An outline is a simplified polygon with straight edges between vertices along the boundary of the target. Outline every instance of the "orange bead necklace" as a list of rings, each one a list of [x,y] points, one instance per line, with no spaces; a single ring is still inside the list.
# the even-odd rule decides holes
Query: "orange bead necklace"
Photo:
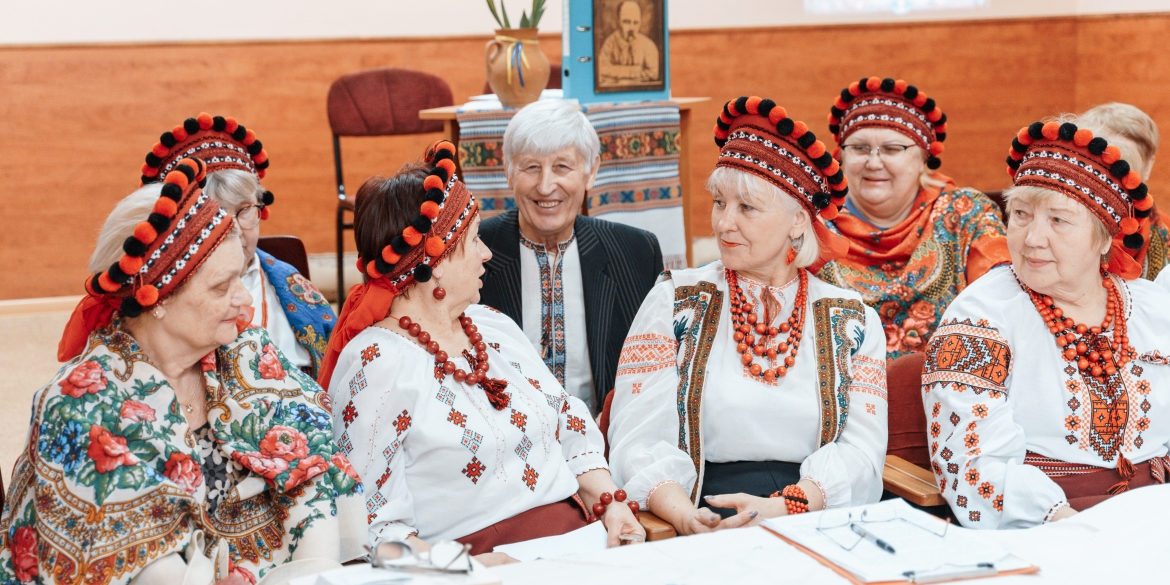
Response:
[[[1052,297],[1035,292],[1020,281],[1020,285],[1028,294],[1053,335],[1065,361],[1075,364],[1082,374],[1100,380],[1116,374],[1118,369],[1128,362],[1132,353],[1129,342],[1121,294],[1102,264],[1102,285],[1107,291],[1106,315],[1100,326],[1086,326],[1064,316],[1063,310],[1056,306]],[[1114,327],[1111,342],[1104,335],[1112,323]]]
[[[798,269],[799,284],[791,316],[777,327],[771,327],[766,323],[760,321],[754,313],[754,305],[748,302],[734,270],[726,269],[726,276],[731,294],[731,314],[734,331],[733,337],[737,344],[737,352],[741,354],[741,361],[753,376],[770,383],[787,374],[788,369],[794,365],[801,339],[805,321],[808,286],[807,270]],[[774,368],[765,368],[753,362],[756,356],[767,356],[771,361],[786,353],[782,364]],[[786,333],[788,339],[769,348],[770,341]]]

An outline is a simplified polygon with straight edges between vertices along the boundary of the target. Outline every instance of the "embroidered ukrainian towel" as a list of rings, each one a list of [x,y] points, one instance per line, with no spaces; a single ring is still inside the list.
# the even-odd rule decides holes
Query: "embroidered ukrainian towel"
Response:
[[[598,133],[601,145],[601,162],[597,179],[586,200],[589,215],[651,231],[659,239],[665,268],[682,268],[686,266],[684,221],[678,165],[679,110],[676,104],[664,101],[603,104],[590,104],[581,108]],[[516,207],[505,174],[503,155],[503,135],[516,109],[481,110],[457,112],[460,131],[459,157],[465,183],[480,201],[484,216],[491,216]]]

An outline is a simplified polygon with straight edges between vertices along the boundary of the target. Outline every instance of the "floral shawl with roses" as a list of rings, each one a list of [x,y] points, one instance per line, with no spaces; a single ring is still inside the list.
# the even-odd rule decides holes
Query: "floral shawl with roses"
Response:
[[[32,422],[25,449],[18,460],[0,524],[0,583],[29,582],[99,585],[128,583],[148,564],[172,552],[183,552],[195,530],[203,530],[209,551],[226,538],[230,571],[254,583],[273,567],[302,557],[347,560],[360,556],[366,529],[360,499],[362,487],[347,459],[334,448],[328,396],[312,379],[290,365],[260,328],[247,329],[230,345],[222,346],[203,360],[210,432],[229,473],[215,480],[222,495],[214,509],[208,506],[209,479],[203,477],[201,455],[172,388],[116,317],[112,325],[92,333],[83,354],[64,365],[55,378],[35,395]]]
[[[924,351],[928,339],[951,301],[967,286],[995,266],[1011,263],[1000,209],[989,197],[973,189],[957,189],[953,180],[939,173],[933,173],[933,178],[946,184],[942,187],[920,188],[910,215],[896,226],[881,231],[847,209],[828,226],[851,241],[847,256],[825,265],[817,275],[828,283],[858,292],[869,306],[877,310],[887,338],[887,359],[892,360],[908,353]]]

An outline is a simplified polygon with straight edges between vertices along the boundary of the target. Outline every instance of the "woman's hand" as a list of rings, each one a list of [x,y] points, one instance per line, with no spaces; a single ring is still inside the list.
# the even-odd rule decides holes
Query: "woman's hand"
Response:
[[[1049,522],[1054,522],[1075,516],[1078,512],[1069,505],[1065,505],[1056,511]]]
[[[758,525],[762,520],[788,514],[783,498],[763,498],[741,493],[708,496],[704,499],[709,505],[718,508],[728,508],[736,510],[737,514],[725,520],[725,522],[737,521],[738,526],[751,526]]]
[[[645,531],[633,513],[625,502],[613,501],[607,508],[601,519],[607,533],[607,547],[614,547],[623,544],[620,537],[624,535],[637,536],[632,542],[644,542],[646,537]]]
[[[482,564],[487,567],[514,563],[518,563],[518,560],[504,553],[492,552],[476,555],[473,557]]]
[[[649,503],[652,512],[673,526],[679,535],[689,535],[710,532],[721,529],[741,527],[754,520],[759,513],[755,511],[745,511],[730,518],[724,519],[706,507],[695,508],[683,488],[678,483],[667,483],[652,492]]]

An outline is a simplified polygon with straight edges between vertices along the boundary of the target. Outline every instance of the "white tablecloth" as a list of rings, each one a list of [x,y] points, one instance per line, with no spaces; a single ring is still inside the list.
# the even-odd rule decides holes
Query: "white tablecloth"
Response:
[[[593,585],[635,584],[639,585],[733,583],[737,584],[772,583],[845,584],[850,582],[762,528],[755,527],[623,547],[585,555],[515,564],[491,569],[507,585],[545,585],[551,583]],[[1170,485],[1141,488],[1111,499],[1067,520],[1027,530],[990,531],[982,533],[1042,570],[1037,574],[964,581],[968,583],[1023,584],[1132,583],[1170,583],[1170,568],[1165,563],[1170,537]]]

